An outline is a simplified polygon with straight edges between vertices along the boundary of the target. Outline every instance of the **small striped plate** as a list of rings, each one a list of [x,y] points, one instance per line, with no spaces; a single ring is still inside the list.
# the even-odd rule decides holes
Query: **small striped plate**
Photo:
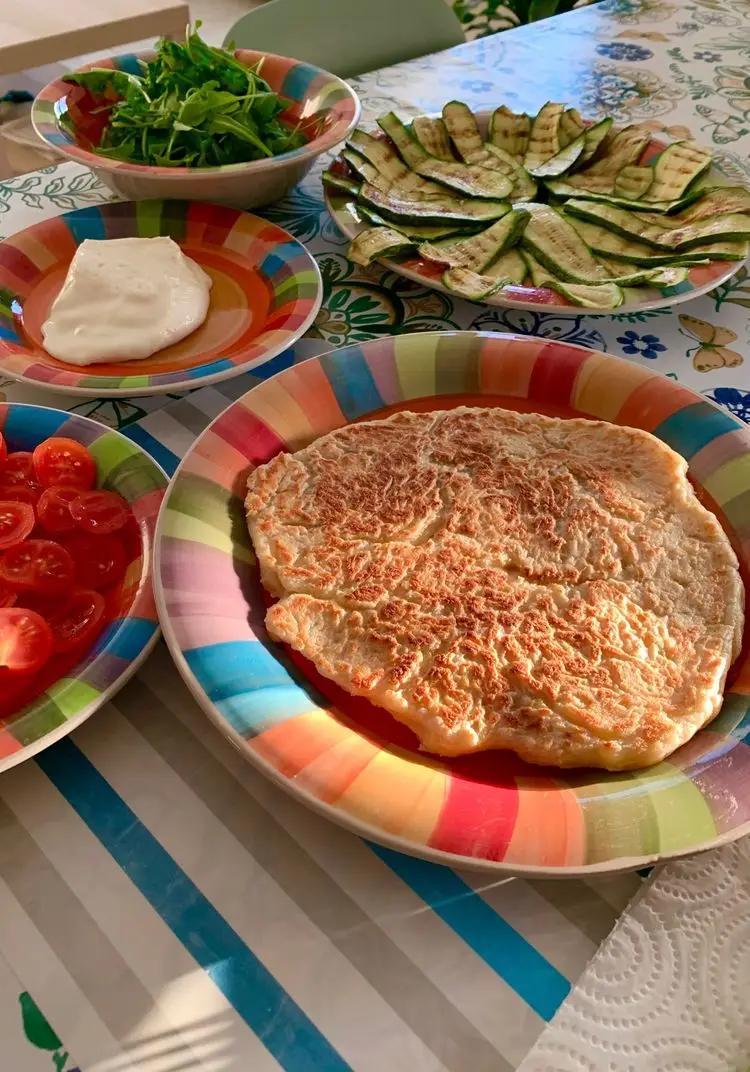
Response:
[[[0,371],[15,379],[63,392],[100,397],[146,395],[190,389],[232,377],[272,358],[294,343],[310,327],[320,306],[322,287],[317,265],[304,246],[282,228],[241,210],[201,202],[152,200],[87,207],[40,222],[0,242]],[[78,245],[85,239],[169,236],[211,276],[213,282],[208,317],[202,326],[182,341],[137,362],[108,363],[77,367],[55,359],[44,350],[41,328],[60,289]]]
[[[750,832],[750,664],[746,645],[734,666],[720,716],[666,762],[639,772],[564,771],[528,766],[506,752],[483,753],[452,760],[420,754],[413,736],[384,712],[306,671],[264,632],[266,607],[244,518],[243,499],[248,470],[285,450],[296,450],[324,433],[360,419],[385,416],[397,409],[441,409],[460,404],[499,406],[563,416],[585,416],[648,430],[684,456],[701,498],[716,514],[733,542],[747,585],[750,545],[750,430],[735,418],[677,383],[627,361],[570,344],[513,335],[444,332],[406,335],[348,347],[296,365],[261,383],[222,413],[197,441],[178,469],[161,511],[156,540],[156,591],[164,633],[186,682],[211,718],[261,770],[308,805],[363,835],[394,848],[454,866],[559,876],[630,869],[720,844]]]
[[[65,436],[84,444],[97,461],[98,486],[118,493],[130,503],[140,533],[141,553],[130,565],[122,581],[109,596],[111,620],[87,655],[67,675],[53,683],[30,705],[0,723],[0,772],[39,753],[74,730],[117,692],[147,656],[158,638],[158,623],[152,591],[153,540],[157,517],[168,478],[145,451],[124,436],[88,418],[55,409],[15,403],[0,403],[0,429],[11,450],[29,451],[49,436]]]

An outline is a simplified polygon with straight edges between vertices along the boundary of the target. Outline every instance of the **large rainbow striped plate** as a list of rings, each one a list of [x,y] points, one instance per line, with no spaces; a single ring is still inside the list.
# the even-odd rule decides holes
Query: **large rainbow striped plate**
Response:
[[[0,243],[0,371],[13,378],[63,392],[100,397],[145,395],[191,389],[232,377],[274,357],[295,342],[310,327],[321,303],[322,285],[316,263],[301,243],[275,224],[239,210],[201,202],[152,200],[87,207],[35,224]],[[169,236],[211,276],[213,282],[208,316],[204,324],[187,338],[143,360],[78,367],[57,360],[44,350],[41,328],[60,289],[77,248],[84,239]]]
[[[152,590],[153,543],[157,517],[167,483],[165,474],[145,451],[124,436],[88,418],[50,408],[14,403],[0,403],[0,429],[11,450],[30,450],[47,437],[57,435],[71,438],[85,444],[97,462],[98,486],[118,493],[130,503],[140,533],[141,555],[129,565],[126,575],[109,598],[111,620],[93,647],[69,673],[49,686],[36,700],[0,724],[0,772],[35,755],[75,729],[116,693],[148,655],[160,634]]]
[[[264,600],[243,515],[243,494],[248,470],[286,449],[295,450],[328,431],[359,419],[384,416],[398,409],[436,409],[461,404],[510,407],[561,416],[587,416],[648,430],[688,458],[691,478],[732,539],[747,583],[750,545],[750,431],[736,419],[675,382],[629,362],[569,344],[533,338],[468,332],[414,334],[348,347],[292,367],[256,387],[231,406],[203,434],[181,464],[162,507],[156,541],[156,589],[164,633],[185,680],[209,716],[259,768],[302,801],[361,834],[392,847],[450,865],[532,874],[571,875],[631,868],[721,844],[750,831],[750,662],[746,645],[733,670],[721,715],[667,761],[642,772],[614,774],[585,770],[569,772],[529,766],[499,751],[447,761],[417,752],[415,737],[381,710],[348,695],[306,669],[265,635]]]

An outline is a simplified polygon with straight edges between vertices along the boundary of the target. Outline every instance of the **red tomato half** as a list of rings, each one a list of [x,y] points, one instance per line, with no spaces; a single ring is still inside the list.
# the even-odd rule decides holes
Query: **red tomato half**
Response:
[[[37,514],[40,525],[47,531],[51,533],[60,533],[72,531],[75,527],[75,522],[70,512],[70,505],[80,494],[80,489],[73,487],[60,485],[45,489],[41,496],[37,505]]]
[[[105,600],[98,592],[81,589],[74,592],[68,605],[50,616],[48,620],[53,636],[53,647],[56,652],[65,652],[90,644],[99,631],[104,618]]]
[[[0,501],[23,503],[35,507],[41,492],[41,488],[34,483],[21,484],[7,483],[2,479],[2,473],[0,473]]]
[[[36,522],[33,506],[26,503],[11,501],[0,501],[0,550],[11,548],[22,543],[31,532]]]
[[[23,484],[35,478],[31,452],[22,451],[8,454],[2,468],[2,478],[5,483]]]
[[[64,547],[54,541],[42,539],[31,539],[5,552],[0,561],[0,580],[16,591],[25,591],[48,595],[63,593],[73,587],[74,571],[74,564],[70,554]]]
[[[53,632],[53,644],[55,652],[69,652],[78,647],[90,644],[100,629],[104,618],[104,596],[86,589],[78,589],[72,596],[70,604],[48,618],[49,627]]]
[[[39,669],[46,663],[52,651],[53,637],[51,629],[41,616],[32,611],[16,607],[0,609],[0,666],[12,671],[32,672]]]
[[[42,486],[47,487],[58,484],[77,487],[84,490],[92,488],[96,482],[97,471],[94,459],[85,446],[72,439],[61,437],[51,437],[39,444],[33,452],[33,467],[36,478]]]
[[[84,588],[102,590],[110,587],[121,579],[126,569],[126,553],[118,538],[106,535],[97,536],[81,533],[69,537],[65,544],[74,562],[76,581]]]
[[[0,468],[2,467],[7,457],[8,452],[6,443],[4,437],[0,432]]]
[[[115,493],[106,491],[86,491],[70,504],[70,512],[77,525],[86,532],[99,535],[112,533],[124,527],[130,516],[129,504],[120,496]]]

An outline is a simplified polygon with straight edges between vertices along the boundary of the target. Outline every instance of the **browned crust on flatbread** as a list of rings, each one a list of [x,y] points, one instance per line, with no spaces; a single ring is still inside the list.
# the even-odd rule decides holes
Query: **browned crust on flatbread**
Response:
[[[265,586],[279,599],[265,618],[272,638],[291,644],[346,690],[382,706],[413,729],[426,749],[446,756],[493,748],[512,749],[531,763],[620,769],[650,765],[672,752],[718,712],[728,667],[740,648],[744,595],[734,554],[716,518],[699,504],[686,477],[686,461],[650,434],[605,423],[466,407],[444,412],[398,414],[386,420],[347,426],[253,471],[248,482],[247,515]]]

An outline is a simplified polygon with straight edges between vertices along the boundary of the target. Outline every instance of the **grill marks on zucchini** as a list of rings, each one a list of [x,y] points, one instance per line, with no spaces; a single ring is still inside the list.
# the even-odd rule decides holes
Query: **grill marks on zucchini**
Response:
[[[448,162],[454,162],[455,158],[452,152],[446,124],[439,119],[423,116],[414,119],[411,125],[413,134],[426,153],[438,159]]]
[[[750,191],[741,186],[705,188],[701,177],[710,165],[710,153],[687,141],[672,144],[648,164],[641,162],[651,134],[636,125],[613,132],[611,118],[587,125],[577,111],[549,101],[533,119],[500,106],[491,116],[485,139],[484,126],[462,101],[449,101],[439,118],[419,117],[407,128],[392,112],[378,120],[386,139],[355,130],[342,155],[350,173],[336,168],[323,174],[324,183],[349,202],[349,210],[362,228],[351,245],[351,259],[364,266],[378,259],[417,255],[443,267],[442,284],[460,296],[484,301],[507,285],[549,287],[576,305],[605,311],[623,302],[623,289],[645,285],[665,290],[684,281],[691,266],[718,260],[743,260],[750,245]],[[548,205],[538,199],[536,178],[550,196]]]
[[[512,185],[509,196],[515,201],[532,199],[536,194],[537,185],[522,165],[508,152],[491,143],[484,142],[474,114],[464,102],[452,101],[443,107],[443,121],[452,142],[459,156],[467,163],[498,171],[509,179]]]
[[[553,102],[547,102],[536,116],[532,123],[527,146],[523,162],[526,169],[533,174],[535,169],[560,151],[559,128],[564,105]]]
[[[570,200],[565,207],[567,213],[604,226],[627,238],[634,239],[654,248],[679,252],[715,241],[744,241],[750,239],[750,216],[737,213],[683,224],[677,227],[665,227],[642,219],[638,214],[614,206],[579,200]]]
[[[638,199],[644,197],[653,184],[654,176],[653,170],[650,166],[628,165],[617,173],[614,183],[614,193],[618,196],[630,199]]]
[[[586,125],[579,113],[575,108],[569,108],[564,111],[560,119],[558,134],[561,149],[564,148],[578,138],[586,129]]]
[[[479,166],[441,160],[429,155],[393,112],[378,119],[378,123],[386,135],[391,138],[404,162],[418,174],[471,197],[480,198],[503,198],[511,192],[512,183],[505,175]]]
[[[495,110],[490,118],[488,134],[490,142],[522,163],[528,145],[532,122],[530,117],[524,113],[515,114],[503,104]]]
[[[675,201],[683,196],[692,182],[707,170],[711,163],[711,154],[688,140],[670,145],[659,155],[653,166],[653,181],[644,199],[648,201]]]
[[[354,238],[349,247],[348,254],[351,260],[358,264],[365,266],[379,258],[386,258],[403,253],[414,247],[414,242],[398,231],[388,227],[373,227],[362,231]]]
[[[472,236],[460,239],[436,243],[422,243],[417,250],[421,256],[434,261],[446,264],[450,267],[464,267],[480,273],[500,255],[516,244],[529,219],[529,212],[520,208],[513,210],[484,230]]]

